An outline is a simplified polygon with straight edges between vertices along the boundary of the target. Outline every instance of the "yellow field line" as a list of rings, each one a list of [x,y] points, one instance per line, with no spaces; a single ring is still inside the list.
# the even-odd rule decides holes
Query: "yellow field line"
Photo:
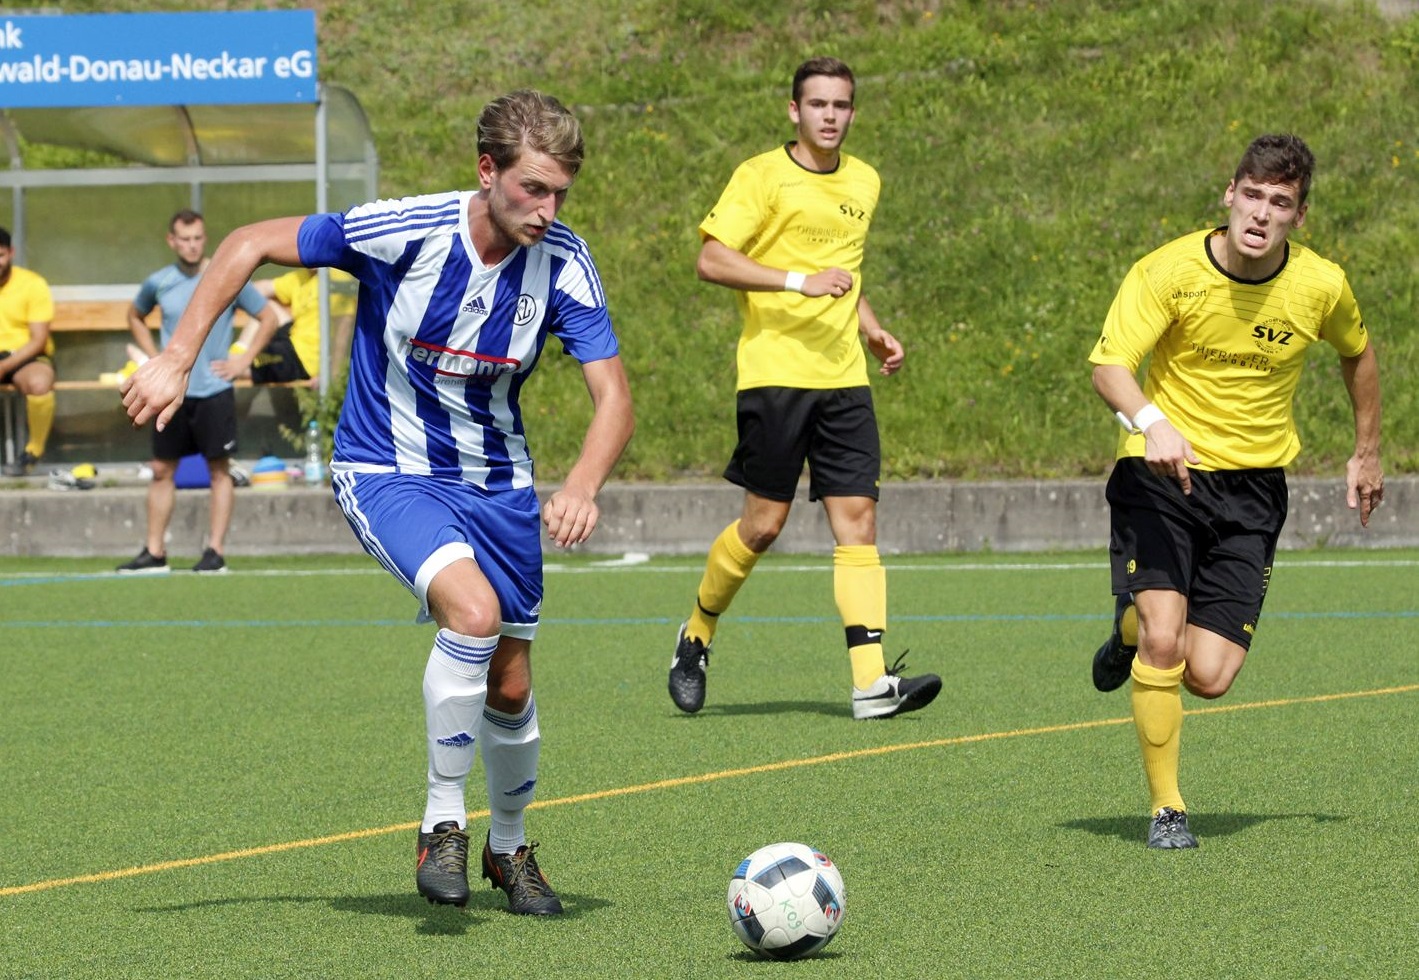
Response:
[[[533,802],[528,809],[543,809],[778,771],[916,750],[958,746],[995,740],[1070,732],[1132,723],[1130,716],[888,745],[675,778]],[[127,868],[0,888],[0,898],[75,885],[99,883],[161,872],[261,856],[415,830],[419,822],[410,822],[226,852],[198,857],[160,862]],[[1380,689],[1198,708],[1186,712],[1189,716],[1301,705],[1419,691],[1419,683]],[[470,812],[469,819],[476,820],[488,816],[488,810]]]

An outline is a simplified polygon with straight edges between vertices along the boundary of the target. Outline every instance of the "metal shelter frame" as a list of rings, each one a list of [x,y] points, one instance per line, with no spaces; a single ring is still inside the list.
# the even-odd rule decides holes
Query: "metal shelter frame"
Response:
[[[330,183],[337,180],[361,183],[366,201],[377,197],[378,160],[367,118],[354,93],[333,84],[318,83],[315,103],[62,107],[0,109],[0,135],[10,166],[0,170],[0,188],[10,188],[13,203],[12,238],[18,264],[25,261],[27,190],[39,188],[129,186],[188,184],[192,209],[200,211],[204,185],[243,183],[314,183],[316,212],[329,211]],[[51,169],[27,169],[24,149],[34,143],[101,152],[128,162],[124,165]],[[321,351],[318,375],[321,397],[327,394],[330,377],[329,273],[319,269]]]

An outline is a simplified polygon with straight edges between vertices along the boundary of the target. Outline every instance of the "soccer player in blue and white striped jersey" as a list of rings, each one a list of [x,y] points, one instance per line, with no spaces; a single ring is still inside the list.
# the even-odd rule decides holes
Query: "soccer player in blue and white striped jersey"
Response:
[[[596,496],[630,438],[634,426],[630,394],[596,267],[585,243],[556,218],[583,160],[584,145],[578,120],[556,99],[524,89],[492,101],[478,117],[478,189],[371,203],[345,212],[276,219],[239,228],[221,243],[169,346],[121,386],[125,407],[136,425],[154,417],[162,428],[180,404],[187,374],[212,322],[261,263],[342,269],[360,282],[349,377],[331,468],[337,500],[364,548],[421,600],[421,619],[439,624],[424,676],[428,755],[427,804],[418,839],[417,889],[432,902],[463,906],[468,900],[465,784],[481,745],[492,817],[482,859],[484,876],[507,893],[513,912],[552,915],[563,910],[526,841],[522,814],[535,797],[540,736],[529,662],[543,595],[539,511],[519,395],[550,333],[580,362],[594,408],[581,453],[540,514],[551,540],[564,548],[587,540],[599,518]]]

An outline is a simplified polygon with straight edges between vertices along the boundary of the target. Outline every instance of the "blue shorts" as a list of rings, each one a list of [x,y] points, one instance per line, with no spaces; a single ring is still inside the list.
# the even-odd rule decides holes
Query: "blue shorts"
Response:
[[[418,622],[430,621],[427,592],[436,575],[458,559],[473,559],[491,584],[500,605],[501,634],[532,641],[537,630],[543,593],[540,509],[535,491],[530,488],[489,492],[459,480],[395,473],[339,472],[332,478],[337,500],[361,545],[421,601]]]

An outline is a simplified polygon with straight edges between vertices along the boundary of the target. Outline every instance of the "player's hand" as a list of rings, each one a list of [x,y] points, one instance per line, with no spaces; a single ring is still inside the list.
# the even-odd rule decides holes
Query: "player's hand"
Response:
[[[1370,516],[1374,510],[1382,503],[1384,490],[1382,470],[1378,456],[1354,456],[1347,462],[1346,473],[1347,495],[1347,504],[1350,509],[1358,509],[1362,527],[1367,527]]]
[[[542,518],[550,538],[560,549],[580,544],[589,538],[596,527],[599,517],[599,509],[592,496],[564,487],[550,495],[543,507]]]
[[[1145,433],[1145,462],[1151,472],[1158,476],[1177,480],[1186,496],[1192,489],[1190,473],[1187,467],[1188,463],[1196,464],[1200,462],[1188,441],[1167,419],[1163,418],[1149,425]]]
[[[135,428],[143,426],[150,419],[156,419],[156,430],[163,431],[183,401],[187,383],[188,371],[181,369],[170,356],[160,354],[143,364],[131,375],[119,382],[119,390],[125,409]]]
[[[864,338],[870,352],[880,361],[879,374],[889,376],[897,372],[904,362],[905,352],[901,343],[889,332],[880,329],[872,333],[865,334]]]
[[[250,359],[239,356],[235,356],[228,359],[210,362],[211,369],[216,376],[225,380],[235,380],[249,375]]]
[[[830,296],[838,299],[852,290],[853,279],[851,274],[842,269],[834,267],[817,272],[805,278],[801,291],[803,295],[813,297]]]

